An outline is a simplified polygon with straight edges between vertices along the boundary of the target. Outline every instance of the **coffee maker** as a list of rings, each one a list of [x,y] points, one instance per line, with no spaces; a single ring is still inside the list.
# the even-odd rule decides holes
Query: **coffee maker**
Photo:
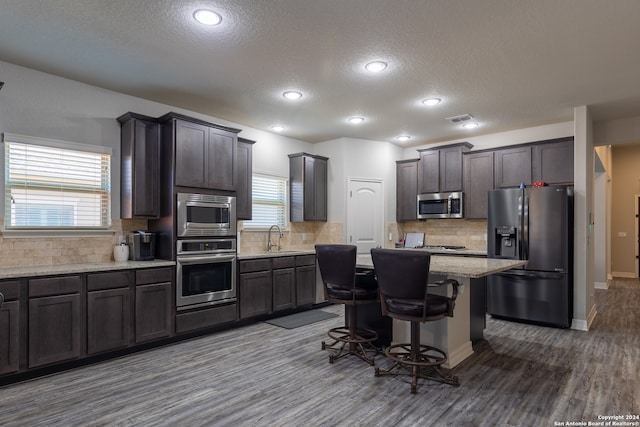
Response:
[[[143,261],[154,260],[155,246],[155,233],[140,230],[129,233],[130,257],[132,261]]]

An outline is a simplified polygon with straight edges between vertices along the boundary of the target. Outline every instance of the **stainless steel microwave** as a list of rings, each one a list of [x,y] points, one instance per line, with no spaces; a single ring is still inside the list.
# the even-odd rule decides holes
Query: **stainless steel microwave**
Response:
[[[236,236],[236,202],[235,197],[231,197],[205,194],[181,193],[177,193],[177,234],[179,237],[194,236]]]
[[[457,218],[463,218],[463,192],[451,192],[449,193],[439,193],[421,194],[417,196],[417,218],[420,219]]]

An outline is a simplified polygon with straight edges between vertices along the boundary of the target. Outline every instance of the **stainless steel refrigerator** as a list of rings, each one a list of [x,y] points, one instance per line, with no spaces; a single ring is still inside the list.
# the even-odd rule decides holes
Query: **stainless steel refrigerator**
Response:
[[[559,327],[570,327],[572,318],[573,307],[573,194],[571,186],[548,186],[535,188],[493,190],[488,192],[488,223],[487,236],[489,257],[528,260],[526,266],[490,276],[487,281],[487,312],[492,315],[510,319],[536,322]]]

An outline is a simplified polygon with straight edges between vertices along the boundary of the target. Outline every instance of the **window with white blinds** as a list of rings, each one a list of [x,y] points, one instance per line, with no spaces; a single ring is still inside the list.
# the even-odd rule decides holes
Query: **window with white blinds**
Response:
[[[104,229],[110,226],[111,187],[110,176],[111,148],[107,147],[71,143],[4,133],[5,155],[5,229]]]
[[[277,225],[282,228],[286,228],[288,215],[287,194],[287,179],[275,176],[260,174],[253,174],[252,181],[252,220],[243,222],[244,228],[268,228],[273,225]]]

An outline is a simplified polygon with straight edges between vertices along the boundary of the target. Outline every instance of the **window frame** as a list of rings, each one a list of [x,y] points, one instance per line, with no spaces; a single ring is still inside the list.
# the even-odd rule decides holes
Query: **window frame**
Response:
[[[5,173],[3,184],[3,198],[5,205],[3,211],[3,226],[1,232],[4,237],[34,237],[38,236],[49,237],[90,236],[102,236],[115,233],[111,230],[112,222],[112,179],[113,151],[111,147],[76,143],[65,141],[7,133],[3,133],[3,149]],[[101,186],[101,191],[88,192],[98,195],[102,199],[106,198],[105,204],[108,212],[99,215],[102,220],[100,225],[92,226],[14,226],[10,224],[12,216],[6,217],[10,208],[7,204],[9,192],[13,186],[8,185],[9,176],[7,152],[10,143],[40,146],[55,149],[76,151],[100,156],[104,155],[108,156],[108,171],[101,176],[105,180]],[[69,189],[73,192],[73,186]]]
[[[283,225],[278,224],[282,232],[288,231],[289,227],[290,194],[289,177],[287,176],[283,176],[271,173],[259,172],[252,172],[252,181],[255,176],[271,179],[274,179],[282,181],[284,186],[284,192],[285,200],[284,202]],[[271,225],[265,225],[253,226],[249,223],[254,220],[254,208],[256,204],[261,204],[254,199],[255,189],[251,194],[252,200],[252,220],[247,220],[243,221],[243,229],[246,231],[268,231]]]

